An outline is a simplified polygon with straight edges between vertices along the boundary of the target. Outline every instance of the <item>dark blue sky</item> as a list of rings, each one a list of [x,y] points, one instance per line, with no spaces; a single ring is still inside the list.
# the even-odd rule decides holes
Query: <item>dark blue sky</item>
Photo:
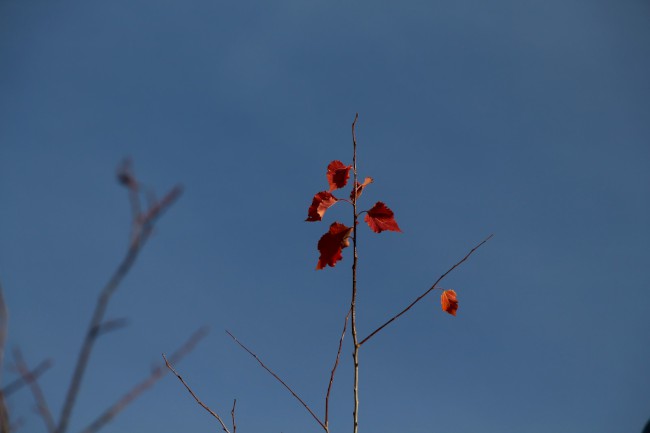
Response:
[[[435,278],[491,232],[496,236],[444,283],[458,292],[461,305],[456,319],[441,312],[437,293],[365,345],[361,354],[361,433],[483,432],[506,433],[640,432],[650,415],[650,169],[650,3],[644,0],[342,1],[73,1],[0,0],[0,273],[10,310],[10,345],[20,345],[30,363],[52,356],[56,366],[41,380],[51,406],[57,414],[96,295],[120,259],[128,243],[129,209],[126,193],[114,180],[115,168],[125,155],[132,156],[139,177],[162,193],[178,181],[186,187],[184,196],[165,217],[109,309],[109,317],[131,317],[131,327],[100,340],[72,424],[77,431],[144,375],[163,352],[170,352],[200,325],[210,324],[212,334],[178,368],[206,403],[226,414],[237,396],[239,430],[297,433],[319,430],[307,413],[221,331],[229,328],[300,392],[319,414],[349,297],[351,253],[334,269],[315,272],[318,239],[334,219],[349,223],[347,208],[332,209],[323,223],[303,223],[313,194],[326,188],[325,169],[333,158],[351,162],[350,124],[358,111],[359,174],[376,178],[362,198],[368,208],[379,199],[393,209],[403,234],[359,232],[359,329],[367,334],[432,284]],[[209,431],[219,428],[169,376],[104,430],[119,433]],[[347,344],[332,398],[332,432],[350,431],[352,404],[350,348]],[[39,431],[42,422],[31,414],[32,398],[25,392],[11,399],[13,414],[27,417],[26,431]]]

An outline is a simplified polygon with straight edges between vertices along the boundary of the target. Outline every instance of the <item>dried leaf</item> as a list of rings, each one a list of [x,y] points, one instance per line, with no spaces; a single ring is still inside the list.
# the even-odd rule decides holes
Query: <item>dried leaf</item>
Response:
[[[456,317],[456,312],[458,308],[458,302],[456,292],[453,290],[444,290],[441,296],[441,301],[442,309],[446,312]]]
[[[331,162],[328,166],[327,173],[327,177],[330,188],[329,191],[332,191],[336,189],[342,188],[346,185],[349,178],[349,172],[352,166],[348,166],[344,165],[341,161],[336,160]]]
[[[313,199],[312,203],[308,211],[308,218],[305,220],[310,222],[317,221],[321,221],[324,214],[327,209],[336,203],[338,199],[330,193],[326,191],[323,191],[316,194]]]
[[[367,215],[365,216],[365,220],[369,226],[374,232],[379,233],[383,231],[390,231],[401,232],[401,230],[396,222],[394,218],[394,213],[382,202],[377,202],[371,209],[367,211]]]
[[[320,255],[316,269],[318,270],[323,269],[328,265],[333,268],[338,261],[342,259],[342,249],[349,246],[349,238],[353,229],[352,227],[348,227],[341,223],[335,222],[331,224],[328,232],[321,237],[318,243],[318,248]]]
[[[363,189],[368,185],[374,181],[372,177],[366,177],[362,185],[358,182],[356,182],[356,188],[351,191],[350,198],[352,200],[356,199],[355,198],[355,189],[356,189],[356,196],[357,198],[361,196]]]

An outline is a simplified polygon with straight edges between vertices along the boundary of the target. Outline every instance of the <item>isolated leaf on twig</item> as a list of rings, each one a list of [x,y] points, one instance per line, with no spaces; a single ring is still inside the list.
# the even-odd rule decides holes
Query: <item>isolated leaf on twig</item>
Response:
[[[365,216],[365,220],[368,225],[374,232],[379,233],[383,231],[389,231],[402,232],[395,220],[393,211],[386,206],[383,202],[377,202],[371,209],[367,211],[367,215]]]
[[[348,227],[341,223],[335,222],[331,224],[328,232],[321,237],[318,243],[318,248],[320,255],[316,269],[318,270],[323,269],[327,266],[334,267],[338,261],[342,259],[342,249],[349,246],[349,238],[352,231],[352,227]]]
[[[458,308],[458,302],[456,292],[453,290],[443,290],[441,297],[441,301],[442,309],[446,312],[456,317],[456,312]]]
[[[350,195],[350,199],[353,200],[355,199],[355,189],[356,189],[356,196],[357,198],[361,196],[363,189],[368,185],[374,181],[372,177],[366,177],[363,183],[356,182],[356,188],[354,189],[352,190]]]
[[[342,188],[346,185],[348,180],[350,176],[349,172],[352,166],[348,166],[344,165],[341,161],[335,160],[328,165],[327,172],[327,177],[330,188],[329,191]]]
[[[339,200],[330,193],[326,191],[323,191],[316,194],[313,199],[311,206],[309,207],[308,214],[306,221],[314,222],[315,221],[321,221],[324,214],[327,209],[336,203]]]

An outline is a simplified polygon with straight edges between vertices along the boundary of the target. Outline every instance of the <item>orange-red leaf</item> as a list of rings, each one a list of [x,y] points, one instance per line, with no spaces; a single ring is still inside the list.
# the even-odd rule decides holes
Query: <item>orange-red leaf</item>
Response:
[[[369,226],[374,232],[379,233],[383,231],[391,231],[402,232],[394,218],[394,214],[392,210],[388,208],[383,202],[377,202],[371,209],[367,211],[367,215],[365,216],[365,220]]]
[[[442,309],[451,315],[456,316],[456,312],[458,308],[458,302],[456,292],[453,290],[444,290],[441,296]]]
[[[330,227],[328,232],[321,237],[318,243],[318,248],[320,255],[316,269],[318,270],[323,269],[328,265],[333,268],[338,261],[342,259],[342,249],[349,246],[349,238],[353,229],[344,225],[345,224],[334,222]]]
[[[326,191],[323,191],[316,194],[313,199],[311,206],[309,207],[308,214],[306,221],[321,221],[324,214],[327,209],[336,203],[338,199],[330,193]]]
[[[329,191],[332,191],[336,189],[342,188],[346,185],[349,178],[349,172],[352,166],[348,166],[344,165],[341,161],[336,160],[331,162],[328,166],[327,173],[327,177],[330,188]]]
[[[358,182],[356,182],[356,188],[351,191],[350,198],[352,200],[356,199],[355,198],[355,189],[356,189],[356,196],[357,198],[361,196],[363,189],[368,185],[373,182],[373,178],[369,177],[366,177],[362,185]]]

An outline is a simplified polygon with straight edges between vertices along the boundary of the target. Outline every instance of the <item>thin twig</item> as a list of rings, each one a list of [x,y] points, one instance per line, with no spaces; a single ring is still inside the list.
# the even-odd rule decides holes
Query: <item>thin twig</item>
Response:
[[[4,357],[4,353],[8,330],[8,309],[4,297],[2,286],[0,283],[0,382],[1,380],[1,374],[3,370]],[[11,429],[8,410],[7,409],[5,401],[5,394],[0,391],[0,433],[10,433]]]
[[[2,392],[5,397],[9,396],[23,387],[29,384],[29,382],[22,375],[2,388]],[[47,370],[52,367],[53,363],[51,359],[46,359],[38,364],[33,370],[29,371],[28,377],[29,377],[35,380]]]
[[[58,425],[54,433],[66,433],[72,412],[94,344],[98,336],[103,319],[111,297],[133,265],[152,231],[154,223],[160,215],[171,206],[180,195],[182,191],[181,186],[176,186],[159,202],[150,208],[146,214],[136,217],[138,223],[134,227],[134,235],[124,258],[106,285],[102,290],[97,301],[86,335],[83,342],[61,412]]]
[[[168,370],[162,364],[157,366],[153,369],[148,377],[136,385],[116,402],[108,408],[90,424],[79,433],[94,433],[98,431],[107,424],[117,415],[142,394],[151,387],[166,374]],[[185,356],[192,351],[198,342],[208,334],[208,327],[202,327],[193,333],[183,345],[170,355],[171,362],[177,363]]]
[[[216,418],[221,425],[223,430],[227,433],[231,433],[228,429],[223,421],[220,416],[206,405],[200,400],[189,386],[184,380],[176,371],[173,367],[169,362],[163,353],[163,358],[168,369],[170,369],[174,374],[181,382],[198,404],[202,407],[208,412],[215,418]]]
[[[36,405],[36,409],[43,420],[45,424],[46,430],[50,433],[54,432],[56,427],[54,419],[49,409],[43,392],[36,378],[30,375],[31,373],[25,361],[19,348],[17,346],[14,350],[14,357],[17,369],[19,373],[30,386]]]
[[[357,212],[357,202],[358,192],[356,187],[358,175],[357,172],[357,164],[356,151],[357,147],[356,134],[356,125],[358,118],[358,113],[356,113],[352,126],[353,152],[354,195],[353,206],[353,254],[352,277],[352,294],[350,307],[351,315],[351,322],[353,342],[354,384],[353,433],[357,433],[358,429],[359,393],[359,353],[360,345],[358,342],[356,323],[356,307],[357,285],[357,264],[358,260],[357,247],[357,222],[358,217]]]
[[[233,429],[233,433],[236,433],[236,420],[235,413],[237,400],[235,399],[234,399],[232,408],[231,412],[232,424]]]
[[[450,273],[464,262],[479,248],[493,237],[495,235],[491,234],[473,248],[460,260],[439,277],[433,285],[399,313],[395,315],[386,322],[371,333],[359,343],[360,347],[362,345],[384,328],[409,310],[417,303],[435,289],[436,289],[438,284]]]
[[[325,402],[325,414],[324,423],[327,428],[329,428],[329,402],[330,394],[332,387],[335,375],[336,370],[338,366],[342,349],[343,342],[347,327],[347,324],[350,316],[351,310],[349,310],[345,318],[344,325],[339,342],[337,353],[334,365],[332,369],[327,390]]]
[[[295,391],[288,385],[275,373],[271,370],[262,362],[260,358],[244,345],[231,333],[227,329],[225,332],[241,347],[247,352],[269,373],[285,387],[303,406],[311,415],[318,424],[327,432],[328,430],[326,426],[303,400],[303,399],[299,397]]]

